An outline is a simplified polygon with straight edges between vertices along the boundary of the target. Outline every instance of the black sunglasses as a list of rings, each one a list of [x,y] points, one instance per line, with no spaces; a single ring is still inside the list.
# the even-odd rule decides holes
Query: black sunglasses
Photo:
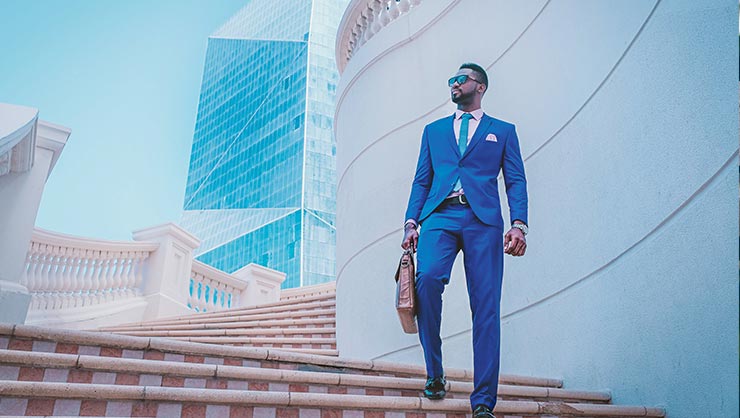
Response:
[[[468,75],[462,74],[464,75],[460,75],[452,77],[448,80],[448,86],[451,87],[456,83],[459,85],[463,84],[469,79],[478,83],[480,83],[481,82],[473,78]]]

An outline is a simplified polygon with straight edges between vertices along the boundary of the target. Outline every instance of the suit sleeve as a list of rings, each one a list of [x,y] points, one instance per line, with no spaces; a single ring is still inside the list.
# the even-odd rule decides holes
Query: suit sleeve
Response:
[[[433,174],[427,129],[425,128],[422,136],[420,149],[415,176],[413,181],[405,218],[405,220],[412,219],[419,223],[419,219],[423,206],[426,201],[433,179]]]
[[[528,201],[526,179],[523,161],[521,155],[519,143],[515,128],[513,125],[506,140],[503,158],[503,172],[508,204],[510,212],[510,221],[519,220],[528,225]]]

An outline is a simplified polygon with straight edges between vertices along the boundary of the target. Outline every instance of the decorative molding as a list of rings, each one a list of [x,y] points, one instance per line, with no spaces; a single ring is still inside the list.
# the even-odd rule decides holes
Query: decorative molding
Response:
[[[28,107],[0,103],[0,176],[13,172],[25,172],[30,170],[33,165],[36,145],[36,129],[38,121],[38,109]]]
[[[413,7],[419,6],[423,0],[353,0],[347,8],[339,26],[336,39],[335,49],[336,63],[340,74],[342,73],[351,57],[370,39],[393,21],[408,12]]]
[[[66,127],[42,120],[39,120],[36,135],[36,147],[50,151],[53,153],[53,154],[47,176],[48,178],[56,164],[71,134],[71,129]]]

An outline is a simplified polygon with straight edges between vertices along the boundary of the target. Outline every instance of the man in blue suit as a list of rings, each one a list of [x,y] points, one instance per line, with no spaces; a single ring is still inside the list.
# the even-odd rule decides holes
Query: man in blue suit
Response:
[[[448,82],[451,92],[451,100],[458,105],[455,114],[435,121],[425,127],[421,140],[420,152],[407,210],[402,248],[417,251],[418,264],[416,288],[418,305],[417,318],[420,340],[424,353],[428,378],[424,391],[426,398],[442,399],[447,392],[442,363],[440,328],[443,290],[449,281],[451,270],[458,252],[462,250],[473,325],[474,389],[470,398],[475,418],[492,418],[497,398],[500,344],[500,304],[503,269],[503,253],[521,257],[526,252],[527,216],[527,202],[526,179],[517,136],[514,125],[486,115],[481,108],[481,100],[489,85],[486,71],[477,64],[465,63]],[[502,171],[510,211],[511,229],[502,237],[504,228],[498,191],[498,175]],[[422,225],[421,235],[416,230]]]

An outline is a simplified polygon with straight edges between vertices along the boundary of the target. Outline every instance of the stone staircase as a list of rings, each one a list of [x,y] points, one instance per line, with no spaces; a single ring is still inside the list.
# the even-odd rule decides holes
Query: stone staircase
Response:
[[[259,306],[208,313],[201,313],[153,321],[102,328],[98,331],[104,331],[135,336],[172,338],[176,340],[234,346],[279,348],[288,351],[322,355],[337,356],[335,325],[335,282],[325,284],[283,291],[280,301]]]
[[[425,379],[423,366],[338,358],[334,344],[323,341],[334,338],[334,318],[320,313],[305,324],[307,312],[333,310],[325,302],[333,303],[334,291],[325,292],[287,293],[284,300],[267,306],[186,317],[115,328],[116,333],[66,330],[20,325],[0,324],[0,416],[225,417],[302,417],[433,418],[470,416],[468,397],[472,387],[472,372],[460,369],[447,369],[449,397],[442,401],[430,401],[419,396]],[[502,375],[496,418],[593,417],[664,417],[663,409],[611,405],[609,392],[569,390],[557,379]],[[319,334],[321,343],[285,342],[289,334],[308,339]],[[216,331],[212,334],[186,334],[195,331]],[[311,330],[292,334],[286,330]]]

